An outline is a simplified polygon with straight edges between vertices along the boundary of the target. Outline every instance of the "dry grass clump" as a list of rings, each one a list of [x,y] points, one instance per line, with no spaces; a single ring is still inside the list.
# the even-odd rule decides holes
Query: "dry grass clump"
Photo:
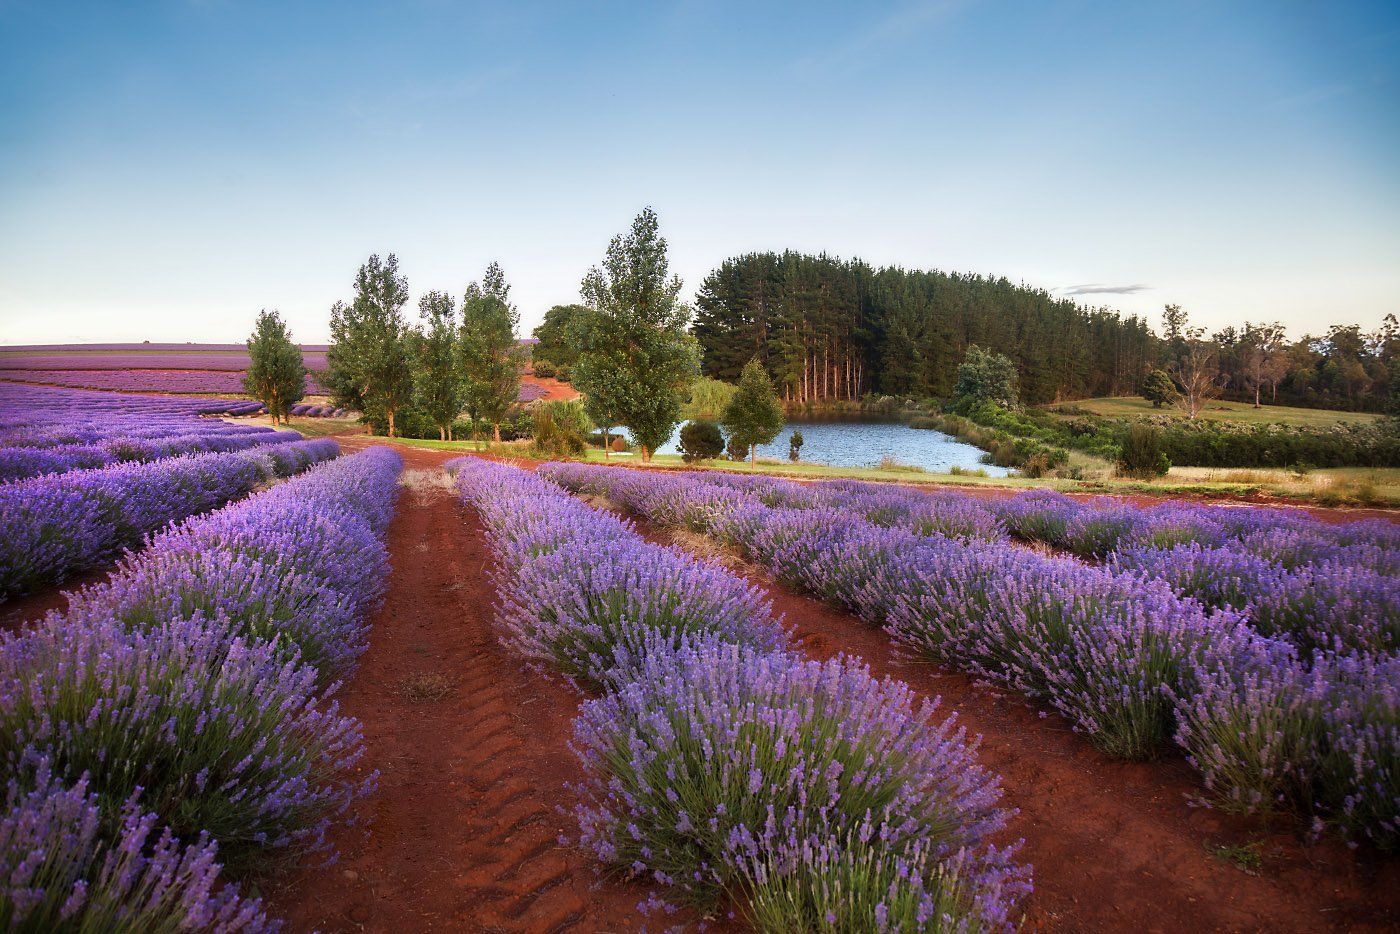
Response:
[[[420,672],[401,679],[398,688],[398,693],[407,700],[417,703],[427,703],[439,701],[451,694],[455,688],[455,679],[438,672]]]
[[[432,496],[441,494],[454,495],[455,491],[452,478],[446,471],[438,468],[410,468],[403,471],[400,481],[402,487],[420,496]]]
[[[705,534],[682,528],[666,529],[667,538],[671,544],[688,552],[703,561],[721,566],[741,574],[751,575],[759,572],[759,568],[741,557],[737,551],[720,540]]]

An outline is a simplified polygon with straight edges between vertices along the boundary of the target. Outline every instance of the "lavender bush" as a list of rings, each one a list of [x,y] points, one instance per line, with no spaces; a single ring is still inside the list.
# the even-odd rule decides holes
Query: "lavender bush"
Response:
[[[651,644],[635,662],[637,677],[585,705],[576,724],[576,745],[588,771],[581,817],[584,842],[603,860],[661,883],[704,906],[727,891],[759,895],[752,909],[770,931],[834,925],[828,918],[851,917],[857,929],[878,929],[892,907],[990,926],[1005,924],[1011,903],[1027,890],[1025,875],[1008,871],[1008,855],[986,847],[985,838],[1005,825],[998,782],[981,768],[951,718],[936,724],[931,704],[916,704],[907,685],[873,679],[857,661],[840,658],[823,663],[711,639],[685,640],[678,646]],[[957,860],[956,875],[944,866]]]
[[[382,595],[389,568],[382,537],[395,501],[401,458],[389,448],[375,448],[323,465],[305,475],[212,514],[193,518],[152,539],[148,548],[125,559],[108,581],[76,592],[70,598],[67,618],[94,624],[113,619],[127,626],[155,627],[167,619],[197,616],[219,620],[234,634],[261,638],[316,668],[323,687],[346,675],[368,645],[367,615]]]
[[[726,639],[775,649],[788,640],[760,592],[723,570],[677,551],[643,542],[624,522],[584,507],[547,482],[486,461],[473,460],[459,468],[456,479],[463,494],[481,512],[495,543],[501,574],[501,621],[508,645],[526,656],[550,661],[565,674],[601,683],[617,678],[617,655],[622,649],[636,649],[649,634],[658,633],[675,642],[688,633],[714,633]]]
[[[157,817],[127,803],[111,832],[105,832],[103,806],[84,776],[68,786],[54,778],[46,760],[39,759],[29,780],[23,788],[14,776],[9,781],[4,813],[0,815],[0,928],[37,934],[60,930],[118,932],[133,934],[211,930],[223,932],[274,932],[279,926],[264,915],[259,901],[240,898],[234,885],[219,885],[215,845],[205,837],[183,847],[168,830],[157,831]]]
[[[228,859],[239,861],[265,848],[322,849],[330,822],[373,785],[373,778],[355,774],[363,749],[359,725],[317,695],[315,669],[282,659],[268,643],[231,638],[222,624],[198,619],[169,621],[151,629],[134,631],[115,622],[91,623],[54,619],[0,642],[0,759],[13,774],[35,753],[50,759],[55,776],[74,784],[87,775],[94,793],[109,805],[135,799],[144,811],[154,812],[181,840],[191,843],[207,832]]]
[[[103,468],[40,477],[0,486],[0,599],[58,581],[116,556],[122,550],[139,544],[142,537],[172,522],[245,496],[282,470],[293,471],[338,454],[336,442],[323,439],[278,446],[272,453],[257,451],[172,457],[148,463],[119,464]]]

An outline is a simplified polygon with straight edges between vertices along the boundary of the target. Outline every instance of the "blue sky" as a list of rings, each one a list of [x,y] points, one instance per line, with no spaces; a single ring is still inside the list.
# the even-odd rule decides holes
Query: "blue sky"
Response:
[[[580,277],[644,204],[656,207],[688,294],[726,256],[757,249],[823,250],[876,263],[994,273],[1156,319],[1163,303],[1179,302],[1207,327],[1280,319],[1296,334],[1400,312],[1400,3],[1049,2],[464,4],[427,0],[405,4],[192,2],[100,4],[0,0],[0,342],[242,339],[259,307],[281,307],[301,340],[324,341],[330,303],[347,296],[355,268],[370,252],[397,252],[413,291],[461,288],[495,258],[505,267],[528,330],[551,304],[576,300]]]

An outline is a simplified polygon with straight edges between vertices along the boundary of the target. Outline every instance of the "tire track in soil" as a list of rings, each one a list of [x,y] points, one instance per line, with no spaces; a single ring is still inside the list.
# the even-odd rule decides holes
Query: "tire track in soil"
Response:
[[[464,508],[443,482],[423,482],[445,458],[432,452],[405,449],[406,475],[414,483],[404,490],[386,539],[393,569],[385,604],[372,621],[371,645],[355,674],[338,695],[343,711],[362,720],[367,748],[366,767],[381,770],[379,793],[360,805],[369,826],[342,828],[333,838],[342,856],[335,866],[300,869],[270,888],[270,908],[296,931],[623,931],[639,929],[646,920],[635,907],[647,895],[644,887],[601,877],[590,854],[559,843],[560,833],[577,833],[570,810],[576,799],[564,786],[583,777],[568,744],[580,697],[569,687],[528,668],[499,645],[493,626],[495,592],[488,578],[491,555],[475,512]],[[404,680],[426,674],[452,678],[451,693],[438,701],[414,701],[403,695]]]
[[[1002,778],[1006,806],[1020,809],[1000,844],[1024,837],[1020,858],[1033,865],[1035,891],[1026,906],[1028,929],[1054,931],[1394,931],[1400,923],[1400,861],[1354,853],[1332,839],[1309,845],[1299,839],[1291,817],[1269,824],[1187,804],[1202,791],[1196,774],[1178,754],[1155,762],[1124,762],[1099,753],[1062,718],[1013,691],[910,656],[880,630],[847,613],[795,591],[743,562],[699,554],[701,560],[718,560],[766,592],[805,652],[818,659],[843,653],[860,657],[875,675],[902,680],[922,696],[941,697],[940,714],[954,713],[971,736],[980,736],[979,760]],[[1244,844],[1260,841],[1263,867],[1248,873],[1210,852],[1211,846]],[[685,536],[675,537],[638,516],[625,513],[649,541],[688,550]]]

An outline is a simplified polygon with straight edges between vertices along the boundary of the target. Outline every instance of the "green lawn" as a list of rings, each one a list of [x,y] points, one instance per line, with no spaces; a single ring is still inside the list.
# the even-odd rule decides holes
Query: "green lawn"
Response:
[[[1209,403],[1202,414],[1203,418],[1225,421],[1261,424],[1268,423],[1313,427],[1324,427],[1343,422],[1372,422],[1382,417],[1376,414],[1270,405],[1266,404],[1256,410],[1250,403],[1216,400]],[[1187,417],[1179,409],[1166,407],[1155,410],[1149,402],[1140,396],[1104,397],[1067,403],[1067,407],[1083,409],[1104,417],[1128,417],[1149,415]],[[1049,406],[1051,412],[1057,407]]]
[[[1400,508],[1400,469],[1341,468],[1310,471],[1301,475],[1289,470],[1196,468],[1173,467],[1166,477],[1148,481],[1114,478],[1109,471],[1097,471],[1087,480],[1014,477],[999,478],[929,472],[917,469],[847,468],[810,463],[761,460],[755,465],[719,460],[687,466],[678,455],[656,455],[651,464],[657,467],[765,474],[803,479],[850,479],[918,484],[1017,489],[1045,488],[1069,492],[1220,498],[1261,497],[1326,505],[1343,505]],[[348,420],[293,418],[291,427],[309,436],[363,433],[360,425]],[[474,442],[378,438],[379,442],[465,454],[479,451]],[[482,444],[480,452],[507,457],[531,458],[529,443]],[[639,454],[612,454],[605,462],[619,466],[642,463]],[[601,464],[605,460],[601,449],[589,448],[583,460]]]

